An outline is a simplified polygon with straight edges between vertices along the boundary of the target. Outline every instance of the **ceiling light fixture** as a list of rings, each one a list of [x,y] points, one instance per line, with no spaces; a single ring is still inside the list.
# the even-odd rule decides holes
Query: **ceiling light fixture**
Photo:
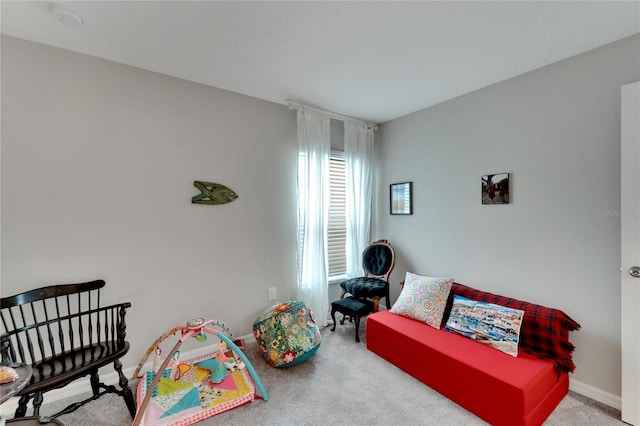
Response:
[[[50,8],[51,13],[59,22],[71,27],[76,28],[80,27],[83,23],[82,17],[78,15],[75,11],[56,3],[51,3]]]

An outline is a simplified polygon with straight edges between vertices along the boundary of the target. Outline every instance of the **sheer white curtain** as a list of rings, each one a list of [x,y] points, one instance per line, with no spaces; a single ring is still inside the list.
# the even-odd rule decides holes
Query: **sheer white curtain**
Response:
[[[370,225],[371,221],[373,152],[374,130],[368,125],[364,123],[345,121],[344,128],[344,136],[346,179],[346,253],[347,277],[351,278],[362,275],[361,262],[362,251],[370,242]]]
[[[299,296],[315,314],[317,325],[322,328],[328,324],[328,293],[326,249],[329,199],[330,120],[327,115],[310,110],[298,109],[297,114],[298,154],[298,228],[299,232],[298,251],[298,269],[297,280]]]

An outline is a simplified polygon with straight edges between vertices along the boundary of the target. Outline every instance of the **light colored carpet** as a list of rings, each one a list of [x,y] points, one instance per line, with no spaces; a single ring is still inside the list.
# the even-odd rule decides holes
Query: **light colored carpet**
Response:
[[[246,355],[251,361],[269,394],[269,401],[257,400],[200,422],[198,425],[440,425],[487,425],[477,417],[366,349],[365,329],[360,330],[361,343],[354,343],[354,325],[347,323],[332,333],[328,327],[321,331],[323,341],[317,353],[305,363],[286,369],[275,369],[265,362],[254,341],[247,341]],[[570,392],[546,421],[546,425],[621,425],[620,412],[574,393]],[[86,405],[75,412],[59,417],[68,426],[82,426],[86,425],[109,426],[131,425],[132,421],[122,398],[112,395],[108,395]],[[42,415],[51,414],[80,399],[58,401],[48,405],[44,402]],[[133,389],[137,383],[131,382]]]

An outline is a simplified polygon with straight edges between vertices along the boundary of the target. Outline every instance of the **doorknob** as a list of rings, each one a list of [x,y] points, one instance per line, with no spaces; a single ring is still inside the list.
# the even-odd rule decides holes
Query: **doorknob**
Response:
[[[640,267],[638,266],[633,266],[628,271],[631,276],[635,278],[640,278]]]

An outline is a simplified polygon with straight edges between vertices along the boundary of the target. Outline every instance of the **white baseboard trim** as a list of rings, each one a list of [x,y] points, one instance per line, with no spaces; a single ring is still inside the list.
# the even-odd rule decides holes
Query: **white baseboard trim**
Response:
[[[59,401],[67,398],[74,397],[82,393],[91,392],[91,387],[88,375],[87,377],[77,380],[60,389],[53,390],[44,394],[44,399],[43,406],[50,403]],[[120,390],[118,383],[120,379],[111,364],[100,369],[100,379],[102,383],[115,385]],[[12,418],[18,405],[19,398],[13,398],[3,403],[0,407],[0,414]],[[180,355],[181,359],[192,359],[212,352],[211,346],[205,346],[185,352]],[[127,378],[131,377],[137,367],[137,365],[125,368],[124,367],[123,372]],[[153,364],[153,354],[144,365],[141,371],[145,372],[151,368]],[[27,416],[32,415],[32,401],[30,401],[27,410]],[[246,340],[253,339],[253,334],[239,337]],[[112,370],[102,375],[102,371],[108,371],[107,369]],[[136,389],[132,388],[135,398]],[[127,408],[123,403],[123,409]]]
[[[621,410],[621,397],[602,390],[574,379],[570,379],[569,389],[579,394],[618,410]]]

